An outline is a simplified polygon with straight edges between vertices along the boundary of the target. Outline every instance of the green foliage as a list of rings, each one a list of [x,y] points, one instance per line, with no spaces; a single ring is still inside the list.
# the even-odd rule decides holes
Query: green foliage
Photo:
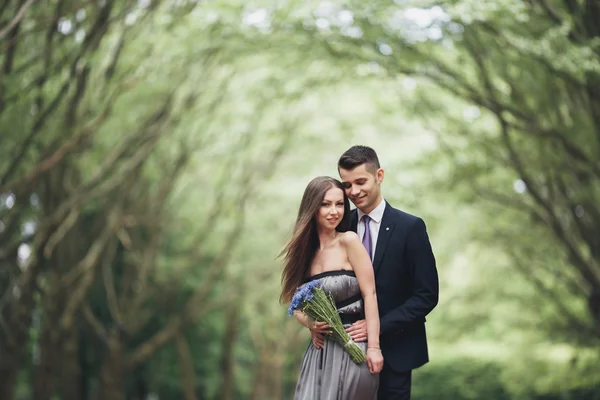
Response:
[[[484,362],[473,360],[462,360],[458,359],[446,364],[439,364],[415,373],[413,383],[413,398],[422,400],[435,399],[479,399],[483,398],[503,400],[511,398],[497,377],[501,374],[501,367],[494,363]]]
[[[597,381],[588,386],[582,386],[571,380],[570,376],[577,367],[570,365],[564,370],[557,373],[557,368],[544,363],[536,362],[532,360],[526,363],[518,359],[509,360],[504,363],[493,361],[485,361],[478,358],[456,358],[445,362],[433,363],[418,370],[413,375],[413,397],[418,400],[441,399],[484,399],[546,400],[555,399],[571,400],[598,399],[600,386]],[[543,376],[552,376],[552,383],[538,384]]]
[[[19,26],[0,39],[0,320],[0,353],[9,342],[7,332],[15,330],[25,338],[21,360],[0,359],[1,372],[18,371],[17,395],[29,399],[42,378],[39,355],[55,355],[49,369],[56,371],[60,354],[69,352],[60,340],[50,347],[47,337],[75,332],[84,391],[94,397],[102,391],[102,369],[111,351],[107,337],[116,332],[126,361],[178,319],[192,362],[192,386],[199,399],[222,399],[231,384],[231,399],[290,399],[308,337],[279,303],[281,261],[276,257],[290,235],[302,191],[313,175],[336,175],[336,158],[352,144],[365,143],[377,149],[385,170],[384,197],[395,206],[424,217],[433,244],[441,280],[441,302],[428,319],[432,363],[414,373],[415,399],[598,399],[597,324],[592,295],[599,285],[598,264],[599,188],[600,55],[597,7],[583,10],[580,2],[474,1],[321,1],[106,2],[85,4],[53,1],[30,5]],[[184,398],[186,369],[171,338],[151,350],[147,357],[124,372],[120,393],[128,398]],[[17,14],[17,2],[4,2],[0,19],[5,27]],[[66,398],[64,383],[81,381],[54,375],[56,398]],[[20,244],[32,250],[27,261],[17,257]],[[102,248],[95,262],[82,263],[94,248]],[[35,222],[34,234],[21,233],[27,223]],[[67,307],[81,292],[83,296],[73,311]],[[17,315],[29,315],[30,326],[18,322]],[[61,328],[70,315],[76,321],[70,329]],[[225,382],[225,373],[232,364],[232,382]]]

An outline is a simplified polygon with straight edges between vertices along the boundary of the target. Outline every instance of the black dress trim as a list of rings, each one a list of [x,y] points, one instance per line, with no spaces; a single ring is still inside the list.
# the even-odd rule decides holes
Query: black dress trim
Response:
[[[355,313],[341,313],[339,314],[343,325],[349,324],[353,324],[353,323],[358,321],[359,320],[365,319],[365,315],[364,312],[359,312]]]
[[[342,300],[338,302],[336,302],[336,306],[338,310],[363,299],[361,294],[357,294],[355,295],[350,297],[344,300]]]
[[[305,283],[308,282],[325,277],[330,276],[343,275],[356,277],[356,276],[353,270],[340,269],[340,270],[327,271],[317,274],[314,275],[310,277],[305,280]]]

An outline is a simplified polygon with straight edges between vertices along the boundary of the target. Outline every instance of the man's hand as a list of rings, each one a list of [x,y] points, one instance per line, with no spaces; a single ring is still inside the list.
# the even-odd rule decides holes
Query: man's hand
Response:
[[[366,342],[368,338],[367,335],[367,329],[366,320],[363,319],[356,322],[346,329],[346,331],[351,337],[354,342]]]

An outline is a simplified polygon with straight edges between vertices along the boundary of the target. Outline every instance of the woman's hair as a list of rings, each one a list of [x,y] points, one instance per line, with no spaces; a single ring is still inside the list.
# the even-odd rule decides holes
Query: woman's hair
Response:
[[[284,267],[282,273],[282,291],[280,297],[281,302],[290,302],[297,287],[303,284],[308,274],[317,250],[320,244],[317,231],[316,216],[327,191],[332,188],[340,188],[344,194],[344,216],[336,228],[338,232],[344,232],[350,229],[350,207],[348,198],[345,194],[341,182],[331,177],[316,177],[309,183],[304,192],[301,202],[292,238],[279,256],[284,255]]]

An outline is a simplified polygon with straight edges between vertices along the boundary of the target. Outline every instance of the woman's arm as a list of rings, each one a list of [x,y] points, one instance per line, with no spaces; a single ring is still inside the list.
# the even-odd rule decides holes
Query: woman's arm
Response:
[[[368,341],[367,354],[367,358],[371,372],[376,373],[380,372],[383,365],[383,359],[381,352],[379,340],[380,322],[379,318],[373,267],[368,254],[361,242],[357,234],[353,232],[346,232],[343,238],[343,242],[345,246],[349,261],[356,275],[364,302],[365,317],[367,326],[367,337]]]
[[[294,314],[294,315],[298,322],[305,327],[309,329],[314,325],[314,320],[312,320],[309,316],[302,312],[295,309]]]
[[[380,326],[374,276],[374,271],[370,259],[366,250],[360,241],[358,235],[353,232],[346,232],[343,239],[346,249],[349,261],[356,275],[358,282],[364,301],[365,317],[367,324],[368,347],[379,347],[379,334]]]
[[[310,330],[311,332],[319,334],[327,334],[331,333],[330,326],[325,322],[319,322],[314,320],[304,313],[295,309],[294,315],[298,322],[302,325]],[[314,343],[316,348],[323,348],[322,344]]]

